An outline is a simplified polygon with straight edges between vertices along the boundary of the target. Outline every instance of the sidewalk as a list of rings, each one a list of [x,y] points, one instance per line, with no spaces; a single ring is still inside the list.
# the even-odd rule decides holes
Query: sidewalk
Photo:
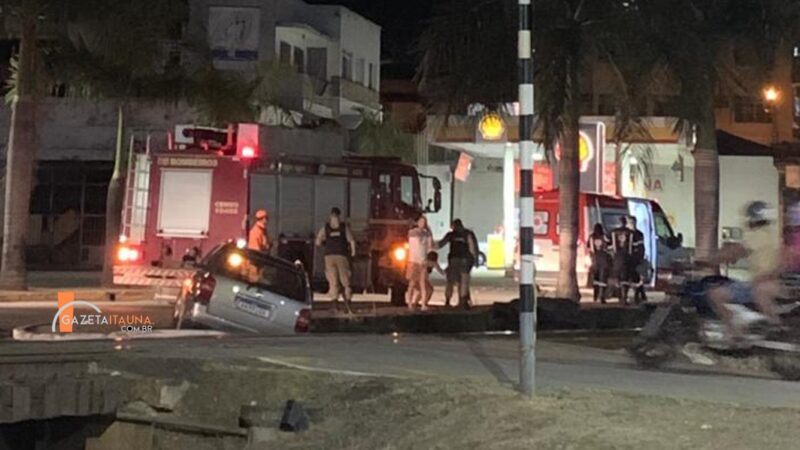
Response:
[[[56,302],[58,292],[64,291],[75,292],[77,299],[90,302],[111,301],[130,301],[153,300],[156,295],[156,289],[147,287],[139,288],[100,288],[100,272],[28,272],[29,289],[24,291],[0,290],[0,303],[17,302]]]
[[[506,278],[502,271],[491,271],[484,269],[480,269],[473,272],[471,284],[471,298],[474,306],[490,306],[495,303],[507,303],[519,297],[519,284],[512,278]],[[443,277],[434,273],[431,277],[434,288],[434,294],[431,300],[430,304],[434,306],[443,306],[445,302],[444,292],[446,283]],[[354,296],[354,303],[389,303],[389,294],[361,294]],[[592,290],[588,289],[581,289],[581,306],[594,306]],[[662,302],[665,296],[663,292],[648,292],[648,301],[652,303]],[[553,297],[554,289],[550,287],[542,287],[540,292],[542,296]],[[327,296],[323,293],[315,293],[315,301],[327,301]],[[607,307],[619,306],[617,298],[611,298]],[[457,304],[457,298],[453,297],[452,302]]]

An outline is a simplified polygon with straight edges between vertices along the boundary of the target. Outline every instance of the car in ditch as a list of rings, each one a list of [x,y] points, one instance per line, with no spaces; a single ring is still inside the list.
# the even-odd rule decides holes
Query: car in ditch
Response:
[[[283,335],[308,332],[313,298],[307,273],[301,264],[270,256],[264,253],[244,248],[231,242],[214,248],[198,265],[196,272],[185,281],[175,305],[174,314],[174,323],[177,329],[193,326],[207,327],[224,331],[245,332],[274,335]]]

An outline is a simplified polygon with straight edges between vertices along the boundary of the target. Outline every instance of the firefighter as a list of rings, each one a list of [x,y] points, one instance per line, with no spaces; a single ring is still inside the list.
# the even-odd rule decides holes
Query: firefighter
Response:
[[[587,246],[590,254],[592,263],[591,270],[592,275],[591,280],[594,294],[593,298],[595,303],[599,302],[606,304],[606,298],[609,274],[611,266],[611,256],[609,252],[609,248],[610,244],[609,239],[601,223],[597,223],[594,228],[592,235],[589,237]]]
[[[632,233],[631,247],[632,247],[631,257],[629,261],[629,274],[631,285],[634,289],[634,301],[637,305],[646,300],[646,296],[644,287],[644,283],[649,281],[649,264],[646,258],[644,235],[637,227],[637,219],[631,215],[628,222]]]
[[[620,219],[620,226],[611,232],[611,240],[613,253],[612,268],[612,278],[614,279],[619,290],[620,304],[627,305],[627,295],[631,284],[630,275],[630,261],[632,257],[633,249],[632,243],[633,237],[633,233],[628,227],[628,219],[624,215]]]
[[[249,231],[248,238],[248,249],[269,253],[272,244],[269,236],[267,227],[268,221],[268,215],[267,211],[263,209],[258,209],[255,214],[255,223]]]
[[[355,257],[356,245],[351,231],[341,217],[341,210],[335,206],[331,211],[328,222],[319,231],[316,238],[316,246],[324,249],[325,274],[329,285],[329,295],[338,311],[338,296],[343,295],[346,310],[348,314],[352,313],[351,306],[352,292],[351,281],[352,273],[350,258]]]
[[[438,244],[439,249],[450,244],[450,251],[448,257],[448,266],[446,272],[447,283],[445,292],[446,306],[450,306],[451,298],[455,287],[458,286],[459,307],[466,309],[470,307],[470,273],[476,262],[478,253],[477,241],[473,232],[465,227],[460,219],[454,219],[451,229]]]

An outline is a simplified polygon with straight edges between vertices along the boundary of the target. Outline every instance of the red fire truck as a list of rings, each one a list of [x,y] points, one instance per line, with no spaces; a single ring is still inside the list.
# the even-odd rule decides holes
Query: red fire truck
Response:
[[[258,126],[241,124],[235,129],[179,128],[165,151],[147,149],[135,153],[131,159],[121,235],[114,272],[116,284],[178,287],[192,272],[192,264],[215,246],[232,239],[245,238],[249,218],[256,209],[266,209],[270,216],[268,228],[275,245],[273,252],[278,256],[305,264],[318,291],[326,288],[321,254],[314,247],[314,235],[324,224],[332,207],[337,206],[346,214],[357,243],[357,255],[354,261],[354,288],[358,291],[391,293],[393,302],[402,303],[405,291],[406,236],[411,221],[418,213],[438,211],[441,207],[441,184],[438,179],[419,174],[415,168],[396,158],[370,157],[346,157],[327,160],[276,155],[258,148]],[[423,204],[423,185],[429,186],[432,197]]]

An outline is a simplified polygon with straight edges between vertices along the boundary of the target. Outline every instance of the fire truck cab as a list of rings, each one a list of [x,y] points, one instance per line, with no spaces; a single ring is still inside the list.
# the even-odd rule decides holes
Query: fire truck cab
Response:
[[[332,207],[338,207],[346,217],[357,242],[353,282],[356,291],[391,292],[394,302],[403,301],[406,283],[404,278],[407,233],[412,220],[421,213],[438,211],[441,207],[441,185],[438,179],[420,175],[415,168],[396,158],[370,157],[348,157],[326,160],[261,153],[257,145],[244,155],[234,127],[224,130],[206,128],[178,131],[183,139],[171,139],[165,151],[146,150],[131,155],[121,237],[116,254],[115,283],[122,285],[150,285],[176,287],[191,274],[193,265],[218,244],[246,237],[250,218],[257,209],[266,209],[269,214],[268,230],[273,242],[272,254],[289,260],[302,262],[318,291],[326,289],[322,254],[314,245],[315,234],[325,223]],[[431,187],[432,198],[422,199],[423,183]]]

